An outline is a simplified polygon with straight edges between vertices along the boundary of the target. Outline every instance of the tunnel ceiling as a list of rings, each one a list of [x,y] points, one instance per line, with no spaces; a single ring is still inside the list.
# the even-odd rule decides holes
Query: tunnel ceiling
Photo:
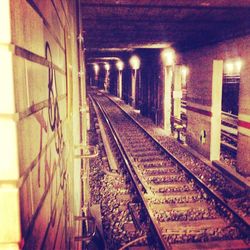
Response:
[[[118,0],[81,0],[81,6],[85,43],[89,56],[92,52],[125,50],[136,48],[158,48],[172,46],[180,50],[185,50],[234,37],[241,36],[249,33],[250,15],[250,0],[162,0],[158,1],[146,0],[132,0],[128,1]]]

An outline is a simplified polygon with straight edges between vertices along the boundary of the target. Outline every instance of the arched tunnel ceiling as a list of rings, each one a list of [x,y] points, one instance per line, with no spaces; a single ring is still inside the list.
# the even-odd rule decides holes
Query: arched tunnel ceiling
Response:
[[[93,55],[94,53],[104,51],[113,51],[137,48],[156,48],[172,46],[180,50],[185,50],[234,37],[245,35],[249,33],[250,15],[250,0],[158,0],[160,1],[144,0],[81,0],[82,21],[84,30],[85,46],[88,52]]]

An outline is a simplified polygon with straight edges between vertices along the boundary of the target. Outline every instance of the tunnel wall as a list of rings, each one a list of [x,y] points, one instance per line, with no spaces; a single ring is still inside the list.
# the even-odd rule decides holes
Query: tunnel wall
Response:
[[[18,183],[20,203],[21,233],[20,246],[26,249],[69,249],[75,229],[74,215],[79,215],[80,209],[80,167],[74,169],[73,149],[75,144],[79,139],[79,117],[78,88],[76,48],[76,23],[75,16],[76,10],[75,1],[41,0],[16,0],[11,2],[11,41],[13,52],[12,58],[13,66],[13,78],[15,98],[15,113],[17,114],[16,127],[18,147],[19,175]],[[74,175],[79,178],[74,185]]]
[[[187,52],[182,54],[184,64],[187,64],[190,70],[189,80],[187,84],[187,101],[192,105],[203,111],[203,114],[191,110],[187,110],[188,123],[187,140],[189,144],[205,156],[209,157],[210,151],[210,144],[211,118],[213,114],[211,108],[213,103],[212,92],[212,82],[213,60],[223,60],[239,58],[241,59],[243,63],[241,73],[239,101],[239,123],[238,146],[238,158],[237,167],[239,172],[249,175],[250,173],[249,162],[250,164],[249,154],[244,153],[249,151],[250,139],[250,128],[249,124],[250,120],[250,104],[249,100],[250,90],[249,78],[250,72],[250,36],[241,37],[233,39]],[[204,128],[207,132],[207,139],[205,144],[201,145],[199,138],[200,138],[200,133]]]
[[[161,72],[160,54],[159,50],[153,49],[148,50],[139,50],[138,53],[141,59],[141,76],[140,101],[140,105],[141,113],[146,116],[150,117],[157,125],[162,126],[162,116],[161,116],[163,108],[161,102],[161,97],[163,93],[162,88],[163,90],[163,80],[160,78]]]

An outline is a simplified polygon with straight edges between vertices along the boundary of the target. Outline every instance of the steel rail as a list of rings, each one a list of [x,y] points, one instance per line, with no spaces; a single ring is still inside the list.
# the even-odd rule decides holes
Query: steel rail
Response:
[[[221,148],[225,148],[223,149],[226,150],[230,152],[231,154],[232,156],[232,154],[235,155],[237,154],[237,147],[233,146],[230,144],[225,142],[221,142]]]
[[[114,101],[107,95],[104,95],[113,103],[130,119],[140,128],[144,131],[144,133],[148,135],[156,144],[158,147],[162,149],[165,153],[169,155],[169,157],[173,159],[184,171],[196,181],[198,185],[202,188],[212,197],[230,211],[234,216],[241,224],[245,226],[245,230],[243,232],[247,234],[245,235],[250,235],[250,225],[248,221],[247,221],[230,206],[230,204],[227,204],[227,201],[223,199],[223,197],[215,191],[210,189],[202,179],[201,179],[189,170],[184,164],[165,147],[144,128],[135,119],[128,114]]]
[[[221,134],[230,139],[237,143],[237,135],[231,134],[231,133],[227,131],[222,129],[221,132]]]
[[[135,174],[133,170],[133,166],[122,144],[118,134],[116,130],[112,124],[106,112],[97,100],[89,94],[89,97],[91,101],[97,105],[103,116],[109,128],[113,138],[114,139],[119,150],[124,160],[126,167],[131,178],[133,184],[136,190],[139,195],[144,207],[145,207],[152,226],[151,228],[151,232],[156,236],[156,241],[159,245],[160,249],[164,249],[166,250],[171,249],[171,248],[164,239],[161,233],[161,231],[158,225],[158,224],[153,217],[153,214],[148,205],[143,193],[140,189],[138,185],[138,180],[137,182],[136,177],[140,180],[138,176],[135,176]],[[142,184],[141,181],[140,184]]]
[[[238,119],[238,115],[236,115],[223,111],[222,110],[221,114],[234,119]]]

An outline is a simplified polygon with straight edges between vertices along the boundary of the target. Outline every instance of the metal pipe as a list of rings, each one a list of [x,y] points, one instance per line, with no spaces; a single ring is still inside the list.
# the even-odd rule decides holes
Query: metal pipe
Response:
[[[80,133],[80,142],[83,146],[80,151],[80,155],[84,155],[88,153],[87,144],[87,111],[86,88],[86,84],[85,73],[86,71],[84,61],[84,38],[82,32],[82,27],[81,4],[81,0],[77,0],[77,30],[78,36],[77,34],[78,56],[78,66],[79,70],[78,74],[79,80],[79,99]],[[81,181],[82,213],[83,216],[87,216],[88,204],[88,194],[89,190],[88,185],[89,174],[88,171],[89,167],[89,163],[88,159],[81,159]],[[85,231],[88,231],[88,227],[87,223],[82,222],[82,230],[83,236]],[[86,244],[83,242],[82,248],[84,249],[86,248]]]

